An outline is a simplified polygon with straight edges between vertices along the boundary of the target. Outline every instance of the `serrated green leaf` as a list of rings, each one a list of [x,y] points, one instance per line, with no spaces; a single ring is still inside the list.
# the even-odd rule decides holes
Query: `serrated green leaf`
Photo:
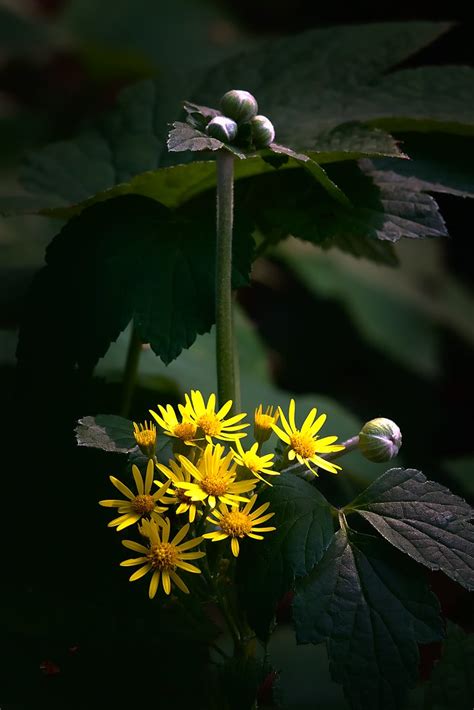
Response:
[[[474,665],[474,635],[464,633],[463,630],[449,622],[447,637],[443,645],[442,655],[440,660],[435,664],[426,693],[427,702],[425,706],[432,710],[472,710],[474,699],[474,684],[472,672]]]
[[[230,152],[239,158],[244,159],[247,155],[237,147],[231,144],[225,143],[217,139],[210,136],[187,123],[179,122],[175,122],[168,136],[167,145],[169,151],[174,152],[179,152],[190,151],[194,152],[205,151],[215,151],[223,149]]]
[[[47,253],[47,266],[37,277],[30,296],[31,304],[20,335],[19,360],[56,361],[61,350],[64,365],[77,363],[81,368],[91,368],[130,321],[134,321],[139,338],[148,343],[166,364],[194,342],[197,334],[208,331],[214,321],[214,293],[215,227],[213,209],[210,205],[173,212],[151,200],[136,196],[128,196],[91,207],[66,225],[50,246]],[[253,252],[252,225],[238,217],[235,226],[233,283],[236,288],[247,282]],[[44,333],[58,329],[62,332],[60,349],[54,336],[49,346]]]
[[[259,495],[259,503],[270,502],[269,511],[276,513],[269,524],[276,526],[276,531],[265,535],[265,539],[255,544],[251,541],[244,546],[238,560],[237,577],[241,598],[250,623],[259,636],[264,639],[268,637],[270,623],[274,615],[276,603],[293,585],[295,577],[306,575],[322,557],[334,534],[334,528],[330,505],[314,486],[290,473],[283,473],[272,481],[273,486],[266,489]]]
[[[431,569],[442,571],[467,589],[474,589],[474,528],[470,522],[474,515],[472,508],[463,500],[438,483],[429,480],[419,471],[412,469],[391,469],[376,480],[346,508],[351,512],[356,512],[370,522],[383,537],[400,550]]]
[[[132,422],[125,418],[114,415],[103,415],[99,414],[94,417],[88,416],[80,419],[76,428],[76,437],[78,445],[88,447],[97,448],[106,451],[120,453],[128,453],[137,447],[133,432]]]
[[[370,161],[362,161],[359,165],[344,163],[328,166],[328,175],[350,200],[351,206],[327,201],[318,185],[302,172],[290,174],[286,171],[263,175],[250,184],[237,185],[237,194],[243,202],[268,242],[276,242],[290,235],[326,247],[336,245],[348,251],[353,251],[358,255],[357,245],[360,240],[362,254],[371,253],[369,242],[379,240],[395,242],[404,237],[413,239],[446,236],[446,228],[435,201],[430,195],[414,190],[399,177],[387,172],[374,170]],[[393,252],[375,247],[371,250],[380,259],[394,263]]]
[[[256,94],[263,110],[270,115],[277,128],[277,141],[306,150],[318,151],[319,136],[326,161],[374,155],[394,155],[395,142],[376,129],[361,128],[360,123],[386,115],[386,103],[391,98],[376,92],[379,73],[389,69],[448,29],[447,23],[394,23],[316,30],[298,36],[263,43],[261,48],[214,68],[198,89],[190,80],[167,71],[157,80],[144,82],[121,93],[117,109],[73,140],[52,145],[29,159],[23,173],[24,184],[29,190],[47,195],[43,208],[77,205],[102,193],[100,200],[130,191],[121,184],[176,161],[164,150],[168,122],[179,119],[182,97],[194,98],[201,104],[207,96],[209,105],[216,105],[221,94],[228,90],[230,85],[244,85]],[[435,87],[430,84],[424,93],[416,95],[416,107],[411,111],[418,116],[420,105],[429,117],[439,103]],[[336,139],[339,130],[346,131],[342,150],[340,143],[332,156],[323,146]],[[443,119],[459,110],[459,101],[453,109],[447,100],[443,100]],[[461,93],[470,76],[460,70],[458,83]],[[397,117],[408,115],[402,102],[396,102]],[[353,123],[354,141],[352,145],[347,133],[349,123]],[[465,112],[453,117],[462,122]]]
[[[310,31],[295,37],[269,41],[253,51],[231,59],[212,69],[195,94],[195,99],[211,105],[231,86],[244,86],[257,97],[261,111],[270,117],[275,126],[278,141],[304,151],[318,150],[318,137],[343,124],[354,122],[384,122],[387,126],[406,124],[411,120],[410,129],[420,130],[438,125],[450,126],[446,130],[469,130],[474,122],[472,107],[472,70],[463,67],[447,68],[430,67],[426,69],[388,73],[399,63],[449,29],[448,23],[413,22],[409,23],[374,23],[369,25],[328,28]],[[358,150],[365,152],[358,133],[357,138]],[[368,136],[367,150],[373,139]]]
[[[321,643],[327,639],[331,673],[334,679],[342,684],[351,707],[355,710],[399,710],[408,688],[415,685],[417,678],[418,653],[417,642],[425,643],[443,638],[443,628],[436,599],[429,591],[423,575],[417,567],[379,539],[350,531],[348,535],[340,529],[321,561],[308,576],[298,581],[293,606],[293,617],[298,643]]]
[[[400,138],[404,149],[409,153],[411,160],[402,162],[392,159],[376,160],[375,165],[377,169],[390,170],[409,179],[408,183],[418,190],[452,194],[463,197],[474,197],[474,139],[466,136],[459,136],[436,133],[424,134],[400,134]]]
[[[406,158],[405,152],[401,150],[398,141],[385,131],[356,122],[350,122],[318,134],[317,145],[309,154],[319,163],[333,162],[352,159],[357,160],[364,157],[391,156],[395,159],[393,164],[398,165],[400,158]]]

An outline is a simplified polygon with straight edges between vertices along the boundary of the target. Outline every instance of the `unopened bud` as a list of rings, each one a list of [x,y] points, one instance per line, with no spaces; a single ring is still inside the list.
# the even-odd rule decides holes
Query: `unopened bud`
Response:
[[[207,125],[206,130],[210,136],[227,143],[231,143],[237,135],[238,127],[235,121],[225,116],[217,116],[210,121]]]
[[[241,90],[232,90],[225,93],[221,100],[220,105],[223,114],[239,123],[250,121],[258,113],[258,105],[254,96],[247,91]]]
[[[264,148],[270,145],[275,140],[275,130],[273,125],[269,119],[262,115],[257,115],[250,121],[252,136],[252,140],[256,148]]]
[[[368,460],[375,462],[383,462],[388,461],[395,457],[398,453],[402,443],[402,434],[397,424],[391,420],[386,418],[375,418],[364,425],[359,435],[359,449]]]

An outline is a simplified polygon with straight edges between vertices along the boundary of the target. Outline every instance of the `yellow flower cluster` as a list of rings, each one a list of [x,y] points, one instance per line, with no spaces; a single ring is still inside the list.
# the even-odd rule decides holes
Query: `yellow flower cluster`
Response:
[[[325,459],[320,455],[341,450],[342,446],[334,444],[337,437],[318,438],[318,433],[325,420],[325,415],[316,416],[316,409],[311,410],[300,429],[296,428],[294,400],[290,404],[288,419],[280,408],[274,412],[271,406],[264,411],[261,404],[256,411],[254,419],[254,442],[248,449],[241,444],[249,424],[243,421],[247,415],[243,413],[228,416],[232,408],[231,400],[216,411],[216,397],[212,393],[206,403],[200,391],[191,391],[177,411],[170,405],[158,407],[158,412],[149,411],[164,434],[172,439],[174,456],[166,465],[158,461],[156,455],[157,429],[153,423],[134,424],[134,434],[138,447],[149,458],[144,479],[137,465],[131,465],[135,491],[111,475],[109,480],[125,498],[99,501],[102,506],[117,508],[118,516],[108,524],[119,531],[136,523],[143,542],[124,540],[122,545],[140,555],[122,562],[122,566],[138,566],[129,581],[135,581],[150,572],[149,597],[154,598],[161,582],[165,594],[170,594],[172,583],[185,594],[190,592],[180,575],[184,572],[200,574],[201,569],[189,561],[205,557],[204,545],[207,540],[218,542],[229,538],[232,555],[238,557],[242,538],[263,540],[263,533],[275,531],[275,527],[262,527],[275,513],[268,512],[269,502],[255,508],[258,487],[272,484],[265,478],[281,474],[275,467],[274,453],[262,454],[262,448],[274,431],[287,446],[283,463],[296,459],[313,470],[311,464],[336,473],[339,467]],[[178,517],[185,514],[188,522],[181,527],[177,526]],[[176,527],[176,531],[171,538],[171,530]],[[276,424],[280,419],[283,429]]]

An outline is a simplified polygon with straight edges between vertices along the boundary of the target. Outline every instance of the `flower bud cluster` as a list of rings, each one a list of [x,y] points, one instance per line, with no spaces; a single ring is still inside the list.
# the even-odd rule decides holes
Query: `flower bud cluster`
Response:
[[[247,91],[241,90],[231,90],[224,94],[220,102],[222,114],[212,118],[207,125],[206,131],[210,136],[227,143],[235,142],[236,144],[251,148],[260,149],[268,147],[275,140],[275,130],[270,120],[266,117],[258,114],[258,104],[254,96]]]

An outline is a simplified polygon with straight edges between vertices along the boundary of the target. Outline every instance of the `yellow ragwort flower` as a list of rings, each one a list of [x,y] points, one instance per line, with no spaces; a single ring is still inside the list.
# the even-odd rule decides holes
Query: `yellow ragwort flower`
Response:
[[[247,501],[240,495],[253,489],[256,484],[256,480],[235,481],[237,464],[233,462],[234,452],[230,452],[224,456],[224,446],[208,444],[196,466],[184,456],[179,456],[180,462],[194,480],[194,482],[176,482],[174,486],[184,490],[192,502],[207,500],[210,507],[214,508],[217,501],[226,503],[231,506],[238,505],[238,501]]]
[[[167,499],[170,503],[178,504],[175,514],[180,514],[188,512],[190,524],[195,521],[197,510],[197,506],[186,494],[185,490],[175,485],[173,488],[169,488],[168,493],[172,496]],[[191,477],[187,470],[178,465],[174,460],[169,460],[169,468],[160,463],[156,464],[158,469],[170,480],[172,485],[184,482],[191,483]],[[155,481],[158,486],[161,482]]]
[[[146,422],[143,424],[139,424],[133,423],[134,431],[134,438],[142,453],[150,458],[153,458],[155,454],[157,434],[156,433],[156,426],[151,422]]]
[[[152,410],[149,410],[152,415],[167,436],[174,437],[178,439],[185,444],[189,446],[194,446],[193,440],[196,438],[197,426],[187,415],[182,415],[180,422],[172,406],[168,404],[165,409],[162,405],[158,405],[161,416]]]
[[[140,532],[150,540],[148,546],[129,540],[121,541],[125,547],[141,554],[141,556],[123,561],[120,566],[134,566],[141,565],[141,567],[130,576],[129,581],[135,581],[152,571],[149,587],[149,599],[154,598],[158,589],[161,577],[163,589],[166,594],[170,594],[172,581],[184,593],[189,594],[188,588],[176,571],[178,569],[197,574],[202,571],[187,561],[205,557],[205,552],[196,551],[191,553],[187,551],[203,542],[201,536],[182,543],[189,530],[189,524],[184,525],[170,542],[170,524],[167,519],[161,534],[155,521],[143,521]]]
[[[263,515],[268,508],[270,504],[267,502],[251,513],[251,510],[257,499],[255,494],[241,510],[229,509],[223,502],[218,510],[213,510],[209,516],[208,521],[217,526],[217,530],[203,535],[204,538],[217,542],[228,537],[231,538],[231,551],[236,558],[239,554],[239,538],[243,538],[247,536],[254,539],[261,540],[265,538],[259,533],[274,531],[276,527],[258,527],[263,523],[273,517],[274,513],[270,513]]]
[[[121,515],[110,522],[108,527],[117,527],[117,532],[137,522],[144,516],[151,516],[159,525],[164,525],[164,519],[159,514],[167,510],[166,506],[159,506],[157,502],[168,503],[164,497],[171,482],[169,481],[160,486],[156,492],[151,495],[151,489],[153,482],[154,464],[151,458],[147,466],[146,475],[144,481],[137,466],[132,464],[132,472],[137,490],[137,494],[133,493],[129,488],[115,477],[110,476],[110,481],[128,500],[102,500],[98,503],[105,507],[117,507]]]
[[[237,448],[234,458],[237,464],[244,467],[253,475],[268,485],[272,485],[262,477],[262,474],[267,475],[279,475],[279,472],[270,469],[273,463],[274,454],[270,454],[259,456],[257,452],[259,444],[255,443],[248,451],[245,452],[240,441],[236,441],[235,444]]]
[[[225,417],[232,407],[232,401],[230,400],[223,405],[216,414],[215,408],[216,406],[216,398],[215,394],[211,394],[206,405],[201,392],[192,390],[190,398],[188,394],[185,395],[185,405],[178,405],[181,413],[183,417],[188,417],[195,423],[198,428],[198,436],[203,435],[210,444],[213,438],[228,441],[234,441],[247,435],[241,430],[249,426],[248,424],[238,424],[247,415],[244,413],[238,414],[226,420]]]
[[[291,462],[296,458],[299,463],[305,465],[317,476],[316,471],[311,467],[311,463],[332,473],[336,473],[341,467],[322,458],[319,454],[325,454],[342,450],[343,446],[333,444],[339,437],[330,436],[319,439],[317,434],[326,420],[326,414],[321,414],[316,420],[317,409],[313,407],[307,416],[301,428],[297,428],[295,421],[295,401],[291,399],[289,407],[288,421],[279,406],[279,410],[283,429],[274,424],[273,429],[282,441],[289,446],[288,458]]]
[[[260,444],[265,442],[271,437],[273,424],[276,424],[279,418],[279,413],[278,409],[273,415],[273,407],[268,405],[264,413],[263,411],[263,407],[261,403],[255,411],[254,420],[254,439]]]

